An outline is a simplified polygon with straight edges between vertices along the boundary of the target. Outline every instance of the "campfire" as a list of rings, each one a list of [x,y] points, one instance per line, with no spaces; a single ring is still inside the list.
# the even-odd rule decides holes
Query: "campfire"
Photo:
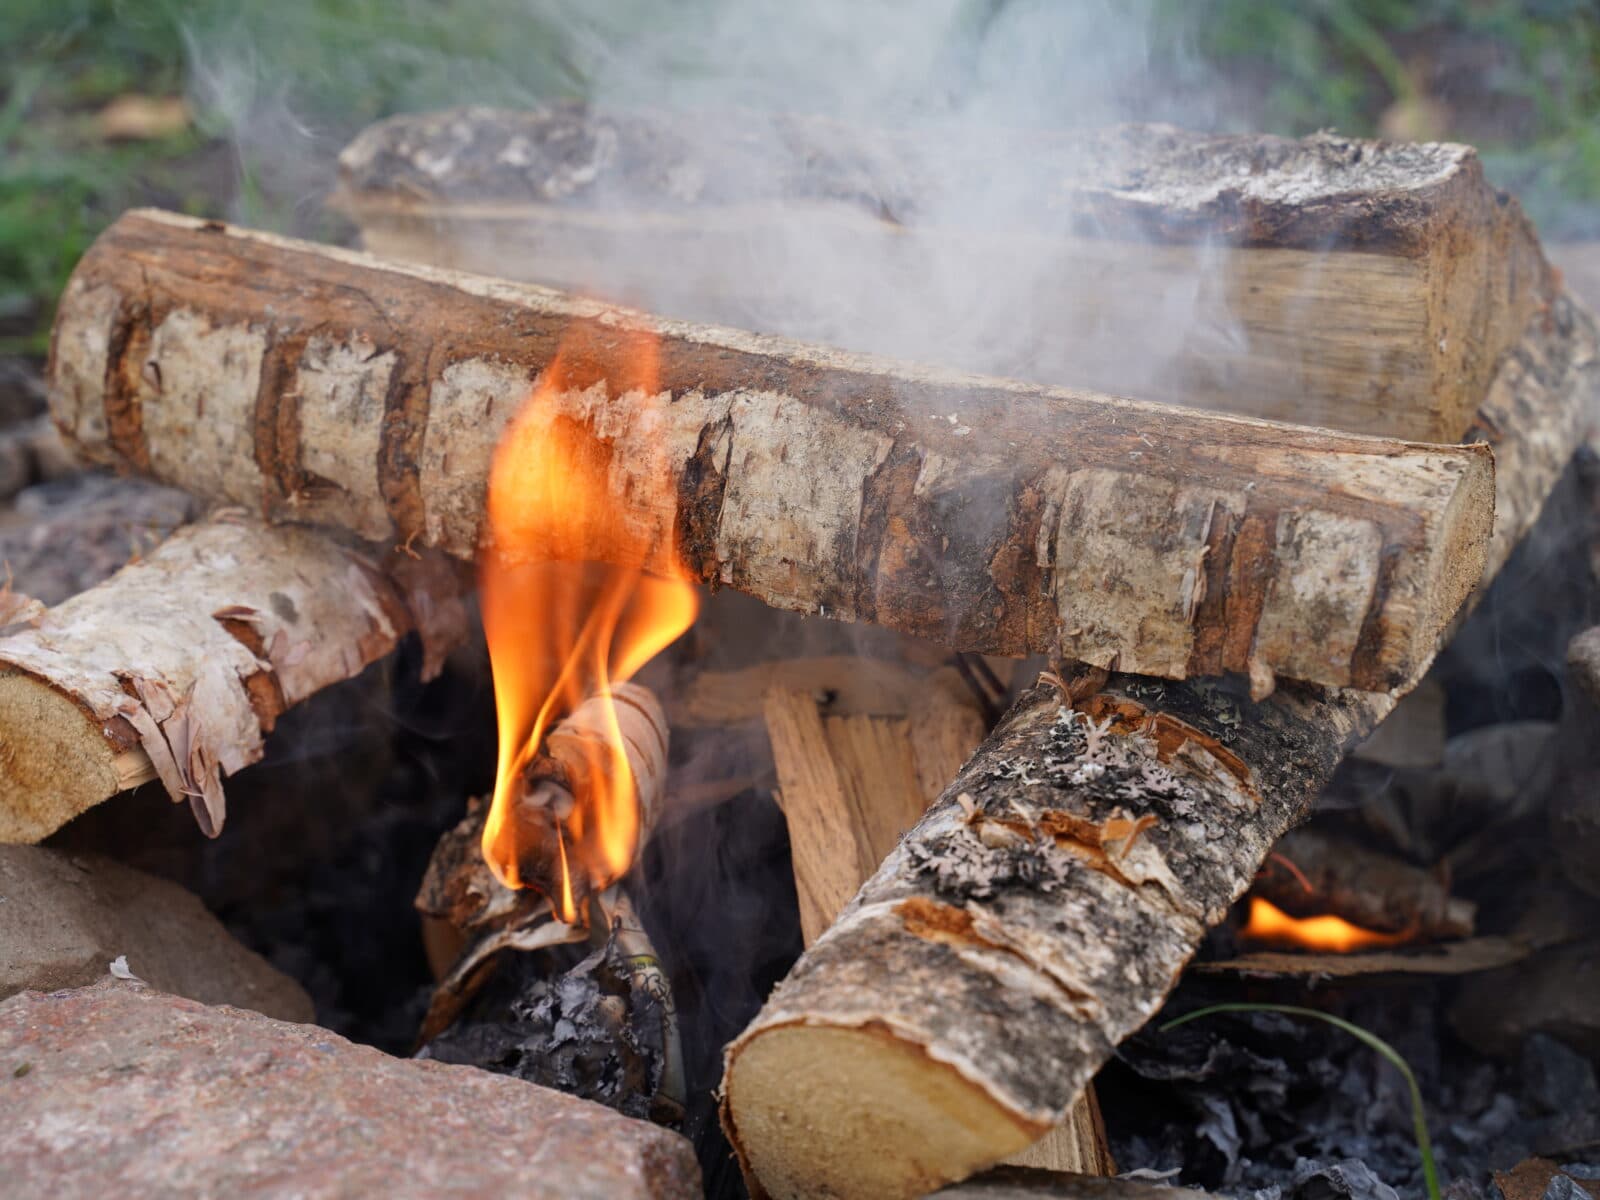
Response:
[[[803,153],[809,187],[866,260],[970,270],[975,288],[1047,247],[1065,270],[1118,269],[1127,286],[1094,311],[1043,290],[1060,335],[1022,359],[965,343],[937,362],[855,333],[877,294],[796,308],[783,336],[751,331],[799,213],[755,185],[708,204],[645,189],[629,212],[490,169],[512,151],[558,175],[582,146],[621,178],[658,181],[664,156],[700,171],[706,141],[649,116],[563,107],[523,115],[477,110],[385,122],[347,150],[337,204],[361,226],[364,253],[146,209],[125,214],[83,255],[55,319],[50,402],[55,424],[84,460],[175,486],[211,510],[105,581],[51,607],[0,592],[0,836],[116,853],[115,817],[155,790],[187,805],[213,848],[267,844],[252,765],[376,688],[420,813],[403,846],[378,809],[324,813],[286,788],[282,811],[364,844],[348,893],[393,853],[410,872],[348,905],[404,894],[415,953],[371,969],[384,1027],[347,1023],[434,1080],[511,1076],[590,1142],[551,1158],[553,1173],[613,1168],[653,1195],[706,1194],[773,1198],[1057,1195],[1085,1174],[1131,1196],[1180,1169],[1238,1188],[1268,1159],[1356,1196],[1356,1153],[1325,1167],[1284,1124],[1302,1110],[1334,1129],[1338,1106],[1301,1100],[1296,1056],[1351,1092],[1381,1068],[1276,1016],[1164,1032],[1161,1017],[1242,999],[1359,1010],[1407,985],[1449,995],[1475,1067],[1429,1065],[1458,1111],[1497,1081],[1491,1053],[1533,1053],[1549,1075],[1580,1070],[1539,1039],[1595,1024],[1497,1009],[1494,971],[1548,972],[1558,993],[1593,902],[1552,855],[1532,868],[1493,833],[1552,813],[1584,865],[1594,845],[1593,755],[1568,754],[1539,787],[1474,744],[1508,723],[1461,717],[1484,624],[1510,620],[1529,566],[1517,548],[1562,520],[1596,392],[1596,332],[1512,200],[1493,194],[1466,147],[1192,135],[1151,127],[1039,139],[1033,150],[1059,177],[1015,229],[969,229],[860,208],[925,151],[900,134],[863,139],[853,171]],[[1235,307],[1235,344],[1186,343],[1159,374],[1134,371],[1148,306],[1195,281]],[[1572,1122],[1527,1148],[1577,1161],[1600,1133]],[[429,684],[412,711],[380,664],[396,654]],[[1443,1135],[1464,1163],[1487,1099]],[[662,238],[692,243],[704,285],[691,288]],[[261,895],[296,876],[261,850]],[[733,115],[716,128],[740,156],[754,137]],[[1538,877],[1510,906],[1493,903],[1500,881]],[[1373,1019],[1411,1047],[1421,1038],[1394,1014]],[[839,136],[795,117],[793,140]]]

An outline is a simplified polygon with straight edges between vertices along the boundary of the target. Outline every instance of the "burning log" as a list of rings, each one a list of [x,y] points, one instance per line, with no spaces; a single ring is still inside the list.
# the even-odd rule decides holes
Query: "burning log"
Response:
[[[1389,436],[1454,443],[1466,432],[1499,359],[1557,287],[1519,206],[1494,193],[1470,147],[1361,141],[1323,134],[1300,141],[1258,135],[1216,136],[1142,125],[1064,134],[1004,133],[945,144],[920,129],[916,140],[802,117],[696,112],[691,123],[662,114],[558,106],[526,113],[478,108],[392,118],[365,131],[343,152],[337,206],[359,223],[366,248],[387,256],[613,295],[640,296],[672,316],[778,331],[811,340],[1048,383],[1066,380],[1111,392]],[[901,325],[882,319],[885,289],[918,297],[918,320]],[[960,296],[944,300],[944,280],[962,280]],[[1013,193],[996,195],[994,179],[1018,181]],[[972,295],[985,297],[990,313],[973,312]]]
[[[1260,703],[1209,683],[1168,683],[1121,676],[1072,703],[1052,684],[1026,693],[954,781],[726,1051],[723,1121],[752,1185],[768,1196],[910,1197],[965,1176],[1021,1148],[1057,1121],[1116,1045],[1157,1011],[1209,924],[1217,923],[1251,883],[1279,835],[1301,819],[1345,752],[1394,706],[1391,697],[1294,686]],[[1488,574],[1493,575],[1533,520],[1573,452],[1597,385],[1596,332],[1590,315],[1564,301],[1533,323],[1496,380],[1480,420],[1498,441],[1500,502]]]
[[[445,653],[466,631],[459,570],[449,559],[401,557],[386,567],[371,552],[306,531],[223,514],[178,531],[145,559],[130,564],[104,583],[4,632],[0,647],[0,842],[36,842],[81,812],[135,784],[159,778],[174,801],[188,800],[203,831],[214,837],[225,820],[222,778],[261,758],[264,738],[284,710],[322,688],[356,675],[414,629],[424,636],[426,675],[437,674]]]
[[[1447,882],[1437,874],[1328,831],[1302,828],[1285,834],[1252,890],[1288,915],[1301,918],[1332,914],[1366,930],[1424,940],[1468,937],[1473,933],[1477,906],[1469,900],[1451,896]]]
[[[89,454],[281,517],[347,525],[364,536],[475,554],[492,451],[538,377],[542,384],[523,431],[592,472],[605,492],[548,552],[670,572],[675,563],[638,560],[639,547],[680,554],[696,580],[738,588],[775,606],[886,625],[960,648],[1012,655],[1054,651],[1095,665],[1166,677],[1246,672],[1262,695],[1276,676],[1387,692],[1413,684],[1482,569],[1493,501],[1492,462],[1482,447],[1425,447],[920,369],[728,330],[659,321],[531,287],[443,272],[146,211],[122,217],[84,256],[60,305],[52,352],[53,410],[60,427]],[[630,342],[657,336],[658,368],[648,389],[617,359]]]
[[[668,743],[666,720],[653,694],[637,684],[622,682],[586,699],[550,729],[540,748],[521,765],[507,818],[514,828],[498,843],[489,804],[475,801],[463,821],[439,841],[416,900],[436,968],[453,959],[435,991],[418,1038],[435,1058],[481,1065],[515,1063],[512,1074],[610,1104],[632,1114],[675,1120],[685,1100],[682,1056],[671,989],[641,922],[596,843],[605,832],[591,810],[597,795],[609,791],[634,809],[637,847],[649,839],[663,805]],[[471,1007],[513,950],[534,951],[588,941],[594,952],[553,983],[536,971],[508,984],[488,1012]],[[507,845],[517,854],[512,874],[521,887],[508,887],[494,863]],[[620,760],[607,752],[619,745]]]

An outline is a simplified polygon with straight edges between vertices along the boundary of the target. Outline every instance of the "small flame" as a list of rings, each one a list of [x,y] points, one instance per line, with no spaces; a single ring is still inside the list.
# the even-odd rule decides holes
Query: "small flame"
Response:
[[[563,368],[564,346],[538,381],[495,451],[486,503],[492,547],[480,560],[481,606],[493,673],[499,740],[495,788],[481,847],[491,871],[509,888],[528,886],[522,864],[529,847],[514,815],[523,769],[538,753],[551,727],[591,695],[605,703],[606,745],[585,750],[582,793],[556,832],[560,895],[550,897],[559,916],[570,923],[578,918],[572,872],[578,869],[594,889],[604,888],[627,871],[637,853],[640,824],[637,795],[610,693],[691,626],[698,598],[671,545],[650,534],[651,522],[613,499],[610,487],[614,441],[598,434],[568,401],[578,391]],[[656,388],[656,341],[650,335],[617,333],[604,374],[618,395],[636,391],[646,397],[644,426]],[[664,563],[671,576],[647,574],[643,567]],[[604,555],[607,565],[582,561]],[[630,474],[649,469],[631,462]]]
[[[1242,934],[1247,940],[1341,954],[1364,949],[1395,946],[1408,940],[1407,935],[1377,932],[1360,927],[1332,914],[1305,918],[1294,918],[1261,897],[1252,897],[1249,918]]]

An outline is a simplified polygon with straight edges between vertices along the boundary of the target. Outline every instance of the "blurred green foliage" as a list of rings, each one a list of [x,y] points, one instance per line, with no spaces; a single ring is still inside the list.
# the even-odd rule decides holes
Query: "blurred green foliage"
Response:
[[[715,4],[697,0],[274,0],[6,0],[0,22],[0,350],[40,347],[54,296],[89,239],[125,206],[153,203],[327,236],[313,181],[285,176],[272,145],[301,138],[322,168],[356,128],[392,112],[467,102],[526,105],[546,96],[583,94],[587,68],[607,42],[676,24],[680,32]],[[1581,0],[1140,0],[1128,19],[1149,21],[1151,91],[1181,78],[1215,101],[1211,115],[1226,126],[1299,134],[1322,128],[1373,135],[1393,123],[1479,144],[1495,181],[1518,192],[1547,232],[1600,236],[1600,3]],[[127,92],[190,97],[195,125],[180,135],[110,144],[99,135],[94,114],[110,99]],[[976,28],[1018,0],[967,0]],[[683,56],[670,68],[687,76],[714,67]]]

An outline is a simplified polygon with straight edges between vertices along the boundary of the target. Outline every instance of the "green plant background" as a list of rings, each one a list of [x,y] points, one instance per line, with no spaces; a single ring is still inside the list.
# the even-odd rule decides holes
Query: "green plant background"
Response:
[[[359,0],[0,0],[0,352],[38,353],[43,344],[54,299],[80,252],[107,222],[130,204],[151,203],[329,238],[343,233],[321,207],[318,179],[286,178],[242,131],[266,124],[265,137],[300,139],[328,177],[337,147],[363,124],[393,112],[460,103],[529,104],[540,98],[584,95],[599,49],[674,30],[681,35],[725,0]],[[1202,109],[1217,127],[1302,134],[1326,127],[1358,135],[1400,131],[1468,140],[1480,146],[1493,179],[1520,195],[1548,238],[1600,235],[1600,6],[1590,0],[1146,0],[1111,8],[1148,42],[1144,77],[1129,85],[1129,113],[1179,119]],[[195,110],[192,128],[168,138],[112,144],[98,137],[94,114],[123,93],[189,96]],[[1014,6],[1054,2],[1094,6],[1093,0],[955,0],[959,19],[947,24],[953,38],[1002,19]],[[863,6],[900,8],[906,22],[919,19],[916,0],[857,0]],[[690,50],[670,67],[688,77],[703,69]]]

